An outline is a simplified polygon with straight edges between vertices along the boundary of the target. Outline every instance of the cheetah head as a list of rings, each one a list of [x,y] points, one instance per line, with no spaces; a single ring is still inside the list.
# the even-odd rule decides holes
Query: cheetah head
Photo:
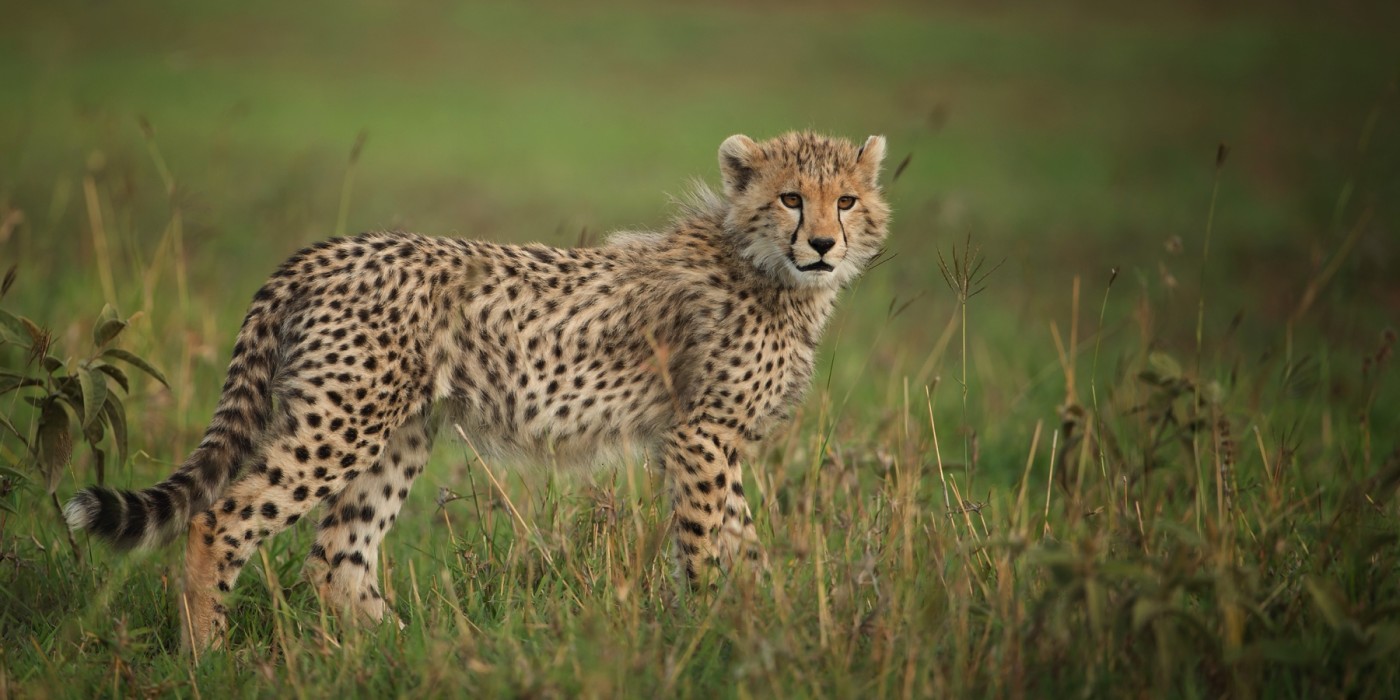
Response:
[[[720,145],[719,160],[725,194],[731,205],[725,222],[730,234],[739,238],[741,252],[759,269],[789,287],[839,288],[855,278],[878,252],[886,235],[889,212],[877,181],[886,144],[882,136],[870,136],[862,146],[805,132],[796,132],[758,143],[743,135],[731,136]]]

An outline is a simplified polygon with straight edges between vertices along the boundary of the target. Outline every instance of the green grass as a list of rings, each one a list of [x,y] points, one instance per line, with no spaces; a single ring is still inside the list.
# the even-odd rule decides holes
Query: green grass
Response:
[[[104,301],[137,318],[121,340],[167,373],[173,389],[138,380],[127,398],[134,458],[107,471],[116,485],[153,484],[196,443],[217,397],[234,332],[253,291],[286,255],[334,232],[344,203],[348,231],[398,226],[435,234],[565,244],[612,229],[661,226],[691,176],[715,182],[715,148],[731,132],[764,137],[793,127],[891,139],[888,196],[896,210],[889,259],[847,293],[825,339],[821,373],[790,427],[772,438],[745,476],[774,571],[760,583],[736,576],[716,593],[694,597],[671,581],[659,483],[635,463],[584,475],[509,474],[445,439],[384,549],[386,589],[408,628],[344,628],[321,610],[299,570],[312,533],[305,526],[269,542],[236,589],[230,649],[193,664],[177,652],[177,549],[121,558],[80,538],[78,561],[39,481],[0,481],[0,560],[0,697],[436,695],[842,697],[976,696],[1393,697],[1400,688],[1400,527],[1400,395],[1386,330],[1397,326],[1400,138],[1392,6],[1120,10],[1088,4],[1018,11],[900,3],[858,13],[844,6],[473,5],[427,9],[375,3],[83,4],[60,2],[0,6],[0,221],[0,268],[18,267],[3,307],[50,327],[59,357],[81,357]],[[994,271],[964,308],[939,270],[969,238]],[[62,497],[93,478],[91,457],[80,449],[58,489]],[[5,437],[0,462],[33,475],[22,444]],[[24,429],[36,416],[12,393],[0,410]],[[367,139],[344,199],[350,150],[361,132]],[[1,347],[0,369],[22,366],[22,352]],[[1220,141],[1232,149],[1222,168],[1212,161]],[[463,497],[437,505],[442,488]]]

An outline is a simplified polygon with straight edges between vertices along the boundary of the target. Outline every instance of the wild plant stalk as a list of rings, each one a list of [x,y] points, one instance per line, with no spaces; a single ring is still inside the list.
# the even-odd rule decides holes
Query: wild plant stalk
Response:
[[[1195,333],[1195,363],[1192,412],[1199,411],[1201,398],[1204,313],[1206,301],[1206,275],[1215,214],[1223,166],[1228,156],[1229,146],[1222,142],[1217,146],[1211,196],[1205,228],[1200,269],[1198,295],[1198,312]],[[1191,438],[1192,454],[1196,478],[1196,526],[1198,533],[1201,528],[1201,514],[1204,508],[1202,485],[1205,481],[1201,474],[1202,461],[1200,452],[1199,431],[1192,431]]]
[[[972,246],[970,233],[965,240],[963,255],[959,257],[956,245],[952,246],[951,263],[943,257],[942,252],[938,253],[939,268],[946,284],[954,292],[959,309],[961,358],[961,393],[964,428],[963,432],[965,460],[969,487],[975,478],[975,467],[972,446],[971,420],[968,407],[969,387],[967,372],[968,359],[967,352],[968,302],[987,288],[984,281],[1004,263],[1004,259],[988,270],[983,270],[986,260],[981,254],[980,248]]]
[[[1052,535],[1049,518],[1054,479],[1056,457],[1058,454],[1058,436],[1060,431],[1057,429],[1052,434],[1051,457],[1049,471],[1047,477],[1046,494],[1043,518],[1043,525],[1042,538],[1053,536]]]
[[[93,174],[89,173],[83,177],[83,186],[89,221],[90,233],[92,239],[99,280],[106,303],[115,307],[117,298],[112,271],[109,245],[100,197]]]
[[[155,136],[155,129],[145,116],[139,116],[138,121],[149,154],[163,184],[170,208],[170,219],[167,229],[167,236],[171,242],[175,268],[177,293],[182,317],[188,318],[189,306],[187,272],[183,244],[183,215],[177,196],[177,184],[158,146]]]
[[[1086,441],[1092,436],[1095,442],[1102,475],[1106,481],[1112,483],[1108,474],[1109,467],[1103,439],[1104,427],[1097,389],[1097,369],[1104,332],[1104,323],[1108,298],[1119,271],[1117,266],[1110,269],[1110,278],[1105,289],[1101,305],[1090,377],[1091,400],[1093,408],[1092,433],[1084,436]],[[1124,498],[1128,497],[1125,490]],[[1139,523],[1141,522],[1139,511]]]
[[[362,130],[358,134],[350,152],[348,165],[343,179],[337,219],[334,231],[336,236],[345,236],[351,195],[356,167],[367,138],[367,132]]]

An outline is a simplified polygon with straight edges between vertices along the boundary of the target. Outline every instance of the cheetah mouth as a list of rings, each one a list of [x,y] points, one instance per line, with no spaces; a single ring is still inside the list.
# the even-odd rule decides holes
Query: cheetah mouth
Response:
[[[833,266],[823,260],[818,261],[798,268],[801,271],[811,271],[830,272],[834,270]]]

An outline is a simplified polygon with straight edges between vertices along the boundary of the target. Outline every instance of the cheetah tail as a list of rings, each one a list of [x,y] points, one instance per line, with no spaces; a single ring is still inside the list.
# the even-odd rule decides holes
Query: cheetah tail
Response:
[[[277,338],[281,324],[279,299],[270,284],[259,292],[238,334],[222,393],[213,418],[198,446],[172,475],[154,486],[138,490],[124,490],[95,485],[78,491],[63,509],[70,529],[86,530],[122,550],[159,547],[168,543],[185,531],[189,519],[208,508],[220,496],[251,452],[271,416],[270,386],[278,355]]]

